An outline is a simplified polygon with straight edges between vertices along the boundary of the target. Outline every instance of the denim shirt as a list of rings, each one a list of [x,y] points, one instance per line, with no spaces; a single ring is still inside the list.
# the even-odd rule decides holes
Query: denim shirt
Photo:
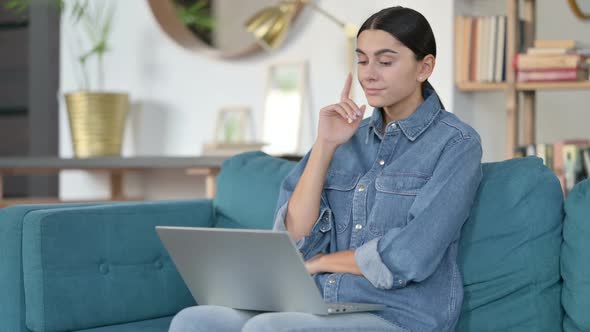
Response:
[[[313,276],[326,302],[356,302],[385,304],[387,309],[374,313],[396,325],[411,331],[453,331],[459,318],[463,297],[462,279],[457,264],[458,242],[461,228],[468,217],[482,175],[481,166],[482,149],[479,136],[475,130],[444,109],[436,93],[431,89],[425,89],[423,103],[407,118],[389,123],[383,132],[383,110],[376,108],[370,118],[364,119],[357,131],[349,141],[338,147],[328,169],[323,189],[319,216],[310,233],[296,243],[306,261],[318,253],[330,253],[351,249],[355,250],[355,258],[363,276],[344,273],[320,273]],[[288,201],[307,163],[309,152],[283,182],[279,196],[275,218],[274,230],[285,230],[285,219]]]

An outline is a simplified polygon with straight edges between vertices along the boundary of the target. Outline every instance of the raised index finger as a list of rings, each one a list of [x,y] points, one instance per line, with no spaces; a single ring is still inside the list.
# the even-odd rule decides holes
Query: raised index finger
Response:
[[[352,75],[350,72],[347,76],[344,87],[341,93],[341,101],[345,101],[345,100],[349,99],[350,92],[352,83]]]

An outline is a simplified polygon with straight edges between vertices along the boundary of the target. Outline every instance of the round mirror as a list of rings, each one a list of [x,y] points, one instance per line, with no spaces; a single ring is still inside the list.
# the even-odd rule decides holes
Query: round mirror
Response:
[[[206,53],[213,56],[224,58],[238,58],[254,54],[262,50],[261,46],[257,43],[253,35],[246,30],[245,23],[258,12],[264,8],[277,5],[279,1],[275,0],[249,0],[245,1],[227,0],[148,0],[152,12],[161,27],[172,39],[185,48]],[[297,17],[303,6],[301,2],[297,0],[297,6],[293,18],[293,22]]]
[[[568,0],[570,6],[575,15],[580,18],[586,20],[590,19],[590,0]]]

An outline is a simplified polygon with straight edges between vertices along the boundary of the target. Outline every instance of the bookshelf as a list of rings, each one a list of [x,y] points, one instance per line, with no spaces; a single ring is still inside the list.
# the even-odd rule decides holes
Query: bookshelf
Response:
[[[494,83],[474,82],[457,82],[457,86],[460,90],[465,92],[482,91],[499,91],[504,90],[508,87],[506,83]]]
[[[573,82],[561,82],[553,83],[555,82],[539,83],[517,83],[516,88],[520,91],[527,91],[550,90],[565,90],[586,89],[590,89],[590,79],[589,81]]]
[[[459,91],[465,93],[481,93],[498,91],[503,92],[505,101],[506,121],[506,145],[505,150],[508,159],[514,157],[515,148],[520,145],[537,144],[535,135],[536,129],[536,114],[535,105],[537,91],[578,90],[590,90],[590,80],[575,82],[551,82],[547,83],[517,82],[516,75],[516,70],[512,64],[512,60],[519,51],[519,45],[526,47],[533,46],[535,38],[536,6],[536,0],[505,0],[506,10],[506,56],[505,64],[506,68],[505,81],[501,82],[473,82],[457,81],[456,86]],[[456,50],[456,57],[464,56],[461,50]],[[523,140],[519,142],[519,137],[522,132]],[[457,58],[456,62],[460,63],[461,58]]]

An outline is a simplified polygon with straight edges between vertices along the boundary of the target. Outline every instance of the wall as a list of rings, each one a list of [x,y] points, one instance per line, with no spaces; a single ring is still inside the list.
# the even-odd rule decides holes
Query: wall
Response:
[[[107,69],[106,88],[130,92],[134,107],[126,134],[124,152],[125,156],[146,155],[190,156],[199,154],[203,143],[212,139],[216,110],[225,105],[246,105],[252,108],[256,122],[261,118],[267,66],[271,63],[296,60],[307,60],[309,65],[309,106],[316,123],[318,109],[337,100],[345,78],[347,65],[346,42],[343,32],[334,24],[307,7],[293,27],[293,32],[281,49],[269,54],[261,54],[247,59],[227,61],[212,58],[180,48],[159,29],[145,0],[118,1],[111,51],[105,60]],[[437,69],[431,80],[447,107],[452,108],[454,95],[452,75],[452,18],[453,8],[451,0],[437,1],[420,0],[395,2],[382,0],[366,1],[346,1],[346,7],[341,0],[324,0],[317,3],[342,20],[359,25],[376,10],[396,4],[409,6],[423,12],[433,27],[438,43]],[[147,198],[178,197],[203,195],[203,179],[187,178],[178,174],[162,172],[128,179],[126,189],[132,194],[144,193]],[[108,187],[104,177],[80,172],[62,172],[60,194],[64,198],[91,198],[108,195]],[[65,20],[62,25],[62,37],[61,82],[61,93],[77,89],[76,75],[72,65],[71,38],[72,26]],[[64,104],[61,99],[60,132],[60,155],[64,157],[73,156]],[[360,104],[365,102],[360,87],[356,86],[355,98]],[[308,143],[313,140],[313,135],[309,135]]]

